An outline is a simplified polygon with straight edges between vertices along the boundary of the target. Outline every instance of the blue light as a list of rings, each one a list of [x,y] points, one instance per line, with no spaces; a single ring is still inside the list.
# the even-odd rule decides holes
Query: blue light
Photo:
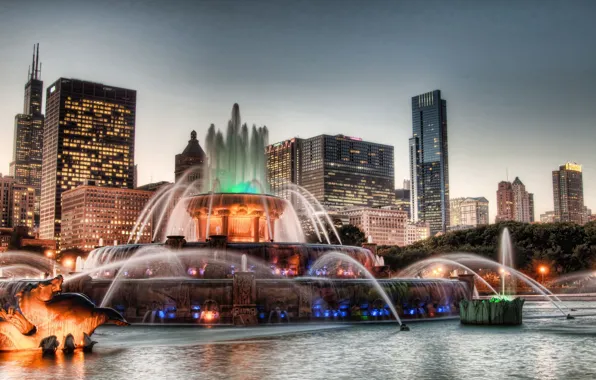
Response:
[[[410,315],[414,315],[415,313],[415,309],[410,309],[409,313]]]
[[[285,313],[281,313],[280,316],[281,320],[282,319],[286,317]]]
[[[198,312],[196,312],[192,314],[192,316],[194,319],[198,319],[200,315]]]
[[[336,317],[334,318],[338,317],[338,312],[336,311],[333,312],[333,317]]]
[[[385,309],[384,312],[385,315],[389,316],[390,315],[390,311],[387,309]]]
[[[340,309],[347,309],[349,308],[349,304],[341,304],[340,307]]]
[[[367,310],[363,310],[362,312],[362,316],[368,316],[368,311]]]
[[[330,312],[329,310],[325,310],[324,313],[324,317],[326,317],[326,318],[330,316]]]
[[[379,313],[377,309],[373,309],[371,315],[373,316],[377,316]]]
[[[345,311],[341,311],[341,315],[342,317],[346,317],[347,316],[347,312]]]
[[[263,312],[259,313],[259,317],[260,319],[264,319],[265,318],[265,314],[266,313]]]
[[[201,307],[198,305],[192,305],[191,308],[191,310],[196,311],[200,311]]]
[[[159,318],[164,318],[165,316],[165,312],[162,310],[161,309],[158,313]]]
[[[316,310],[315,315],[316,318],[320,318],[321,316],[321,314],[318,310],[317,312]]]
[[[175,312],[171,312],[167,314],[168,318],[172,319],[176,317],[176,313]]]

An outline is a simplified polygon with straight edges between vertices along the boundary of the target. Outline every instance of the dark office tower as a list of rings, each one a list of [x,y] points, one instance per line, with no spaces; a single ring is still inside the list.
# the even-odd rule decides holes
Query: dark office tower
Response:
[[[27,82],[25,86],[25,92],[23,113],[15,116],[13,158],[10,164],[10,175],[13,176],[16,184],[31,187],[35,190],[35,224],[39,224],[39,202],[41,191],[42,157],[43,143],[44,116],[41,112],[43,82],[40,78],[41,66],[39,59],[39,43],[33,47],[32,65],[29,69]]]
[[[114,87],[80,80],[60,78],[46,90],[46,123],[44,133],[41,204],[40,237],[44,239],[59,238],[61,223],[61,196],[63,192],[83,184],[87,180],[94,180],[97,186],[124,188],[133,188],[136,96],[135,90]]]
[[[411,217],[414,222],[422,221],[429,223],[432,236],[438,232],[445,232],[450,220],[449,213],[450,208],[449,195],[447,122],[447,113],[446,100],[442,99],[440,89],[435,91],[412,97],[412,108],[413,136],[409,141],[411,188]]]
[[[496,222],[510,221],[515,220],[515,208],[514,195],[512,186],[511,182],[507,181],[502,181],[498,184],[497,197],[497,209]]]
[[[266,146],[266,168],[267,180],[269,188],[272,193],[293,201],[297,201],[291,196],[293,190],[288,188],[289,184],[299,184],[301,181],[301,145],[303,140],[298,138],[287,140]]]
[[[552,172],[553,182],[553,190],[555,214],[555,221],[560,222],[571,222],[581,224],[585,221],[585,216],[583,192],[582,166],[575,163],[566,163],[557,170]]]
[[[362,139],[340,135],[332,136],[326,134],[303,140],[301,146],[301,178],[298,183],[311,193],[327,208],[334,209],[350,206],[386,206],[394,204],[394,150],[392,146],[362,141]]]
[[[203,177],[205,165],[207,158],[206,154],[200,145],[195,131],[191,131],[191,138],[188,142],[188,144],[182,153],[175,156],[175,182],[179,182],[181,180],[191,183],[196,182],[197,189],[201,189],[203,184],[200,181]],[[185,172],[187,178],[183,178]]]

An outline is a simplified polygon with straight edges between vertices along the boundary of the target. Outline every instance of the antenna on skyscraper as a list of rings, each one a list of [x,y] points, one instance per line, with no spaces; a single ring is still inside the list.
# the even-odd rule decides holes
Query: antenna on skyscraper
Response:
[[[39,43],[37,43],[36,48],[36,52],[35,69],[35,79],[39,79],[38,75],[39,73]]]
[[[36,55],[35,57],[36,49],[35,49],[36,47],[34,43],[33,50],[32,63],[31,67],[30,80],[32,80],[34,79],[35,67],[36,67],[35,65]]]
[[[508,177],[508,168],[506,168],[506,181],[509,182]]]

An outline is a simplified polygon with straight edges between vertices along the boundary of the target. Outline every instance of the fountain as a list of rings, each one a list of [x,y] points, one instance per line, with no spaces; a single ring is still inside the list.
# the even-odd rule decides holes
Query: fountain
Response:
[[[332,233],[339,243],[340,238],[329,216],[313,194],[296,185],[287,185],[285,189],[295,196],[321,241],[326,238],[327,244],[306,244],[295,206],[289,200],[267,193],[264,154],[268,133],[266,127],[248,129],[246,124],[241,125],[238,105],[234,105],[225,137],[212,124],[205,138],[208,164],[199,178],[162,187],[147,204],[129,235],[129,244],[118,246],[103,246],[92,251],[85,259],[77,258],[73,273],[47,260],[35,264],[36,274],[57,271],[65,274],[64,285],[68,290],[82,293],[106,310],[109,306],[133,323],[177,323],[244,326],[273,323],[334,322],[396,322],[402,325],[402,320],[441,317],[457,317],[460,300],[472,298],[473,286],[465,279],[375,278],[374,273],[387,273],[383,258],[376,255],[372,242],[367,248],[329,244]],[[62,349],[68,333],[73,334],[75,346],[90,344],[91,329],[61,329],[57,332],[50,331],[41,339],[55,334]],[[150,222],[155,228],[152,244],[138,244],[140,234]],[[15,292],[7,288],[5,299]],[[8,283],[28,283],[13,280]]]

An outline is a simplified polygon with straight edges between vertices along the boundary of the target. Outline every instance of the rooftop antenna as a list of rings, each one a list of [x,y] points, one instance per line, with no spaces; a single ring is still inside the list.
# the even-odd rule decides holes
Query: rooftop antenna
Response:
[[[506,178],[507,182],[509,182],[508,175],[508,168],[506,168]]]
[[[34,43],[33,50],[32,63],[31,67],[30,80],[32,80],[34,79],[36,63],[36,57],[35,53],[36,53],[35,45]]]
[[[39,61],[39,43],[37,43],[36,45],[36,49],[35,72],[35,79],[39,79],[40,66]]]

